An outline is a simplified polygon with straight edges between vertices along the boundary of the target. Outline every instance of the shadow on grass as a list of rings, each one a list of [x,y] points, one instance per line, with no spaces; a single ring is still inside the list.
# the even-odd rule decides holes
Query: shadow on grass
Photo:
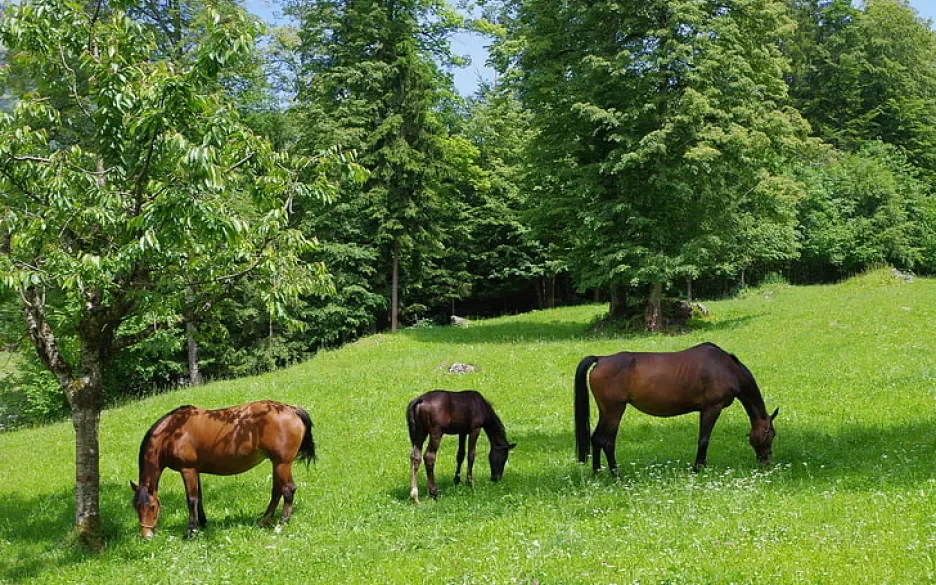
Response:
[[[421,329],[404,330],[403,334],[419,342],[428,343],[477,344],[480,343],[503,343],[525,341],[548,341],[581,340],[587,338],[586,330],[580,321],[561,321],[558,320],[546,323],[515,323],[479,324],[466,327],[436,327]]]
[[[603,327],[596,332],[592,332],[595,322],[583,326],[581,321],[555,321],[540,323],[483,323],[466,327],[434,327],[422,329],[405,330],[401,333],[421,343],[477,344],[488,343],[505,343],[539,341],[578,341],[598,339],[629,339],[649,335],[645,330],[621,328],[611,326]],[[719,320],[691,319],[685,332],[717,332],[740,328],[767,315],[767,312]]]
[[[936,449],[936,422],[917,422],[904,425],[883,426],[852,424],[834,433],[812,426],[799,428],[783,426],[778,419],[778,436],[774,444],[773,466],[760,467],[747,440],[749,428],[744,422],[726,422],[715,427],[708,453],[708,467],[699,476],[721,480],[725,474],[743,477],[756,472],[771,475],[764,489],[826,489],[832,487],[854,491],[905,490],[931,486],[930,479],[936,475],[936,462],[931,455]],[[689,415],[666,427],[634,420],[623,419],[616,447],[620,479],[613,478],[605,467],[597,474],[592,473],[591,458],[583,466],[576,463],[573,431],[513,433],[510,438],[519,445],[511,454],[499,494],[490,499],[525,497],[541,498],[551,490],[560,499],[571,484],[582,487],[595,481],[610,484],[620,481],[630,484],[655,484],[692,476],[691,465],[695,457],[699,418]],[[459,494],[462,487],[454,485],[449,472],[455,465],[437,465],[437,483],[443,498],[448,494]],[[480,443],[475,470],[475,483],[488,482],[487,445]],[[409,499],[408,487],[392,490],[391,496],[403,500]],[[420,468],[420,498],[425,499],[425,470]],[[529,458],[540,459],[545,463],[531,472]],[[454,460],[454,451],[447,454]]]
[[[0,583],[23,583],[35,580],[45,573],[53,573],[110,553],[119,556],[128,555],[128,561],[134,560],[139,550],[135,546],[124,546],[136,540],[142,545],[146,542],[139,537],[137,517],[131,506],[132,494],[126,483],[102,482],[100,496],[102,521],[106,547],[103,553],[90,552],[77,544],[74,529],[74,491],[71,487],[52,494],[46,493],[32,497],[21,497],[16,493],[0,499],[0,542],[6,543],[0,563]],[[267,502],[255,510],[224,512],[224,494],[218,493],[205,503],[208,524],[195,538],[221,539],[227,530],[242,527],[257,527]],[[181,538],[186,530],[188,517],[184,493],[173,491],[160,494],[163,512],[152,544],[158,546],[169,537]],[[281,502],[276,518],[281,510]]]
[[[688,332],[717,332],[741,328],[752,322],[768,315],[766,312],[761,313],[745,315],[728,319],[715,319],[693,318],[688,322]]]

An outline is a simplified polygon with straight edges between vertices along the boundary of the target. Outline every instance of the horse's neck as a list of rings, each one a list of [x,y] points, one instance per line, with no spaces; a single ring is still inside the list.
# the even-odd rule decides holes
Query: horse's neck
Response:
[[[491,412],[482,427],[486,434],[491,445],[506,445],[507,443],[505,430],[501,422],[496,415]]]
[[[139,464],[139,484],[148,486],[153,494],[157,491],[159,482],[164,466],[160,462],[159,451],[151,440],[141,454]]]
[[[738,397],[749,417],[752,426],[768,417],[765,404],[762,397],[756,387],[752,389],[742,390]]]

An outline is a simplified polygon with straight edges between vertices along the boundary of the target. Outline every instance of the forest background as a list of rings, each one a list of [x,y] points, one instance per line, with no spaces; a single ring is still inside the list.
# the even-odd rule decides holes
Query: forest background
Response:
[[[272,22],[243,34],[244,54],[218,65],[212,87],[244,127],[279,155],[316,158],[330,152],[355,172],[322,182],[323,172],[291,176],[292,185],[308,183],[313,196],[291,198],[285,223],[303,242],[295,261],[317,271],[292,293],[272,300],[255,264],[236,280],[219,273],[181,276],[173,285],[179,294],[146,318],[161,325],[114,356],[101,382],[106,402],[189,383],[261,372],[303,360],[317,351],[381,330],[449,322],[450,315],[484,316],[598,300],[609,303],[609,317],[653,330],[664,326],[660,298],[721,297],[767,277],[801,283],[834,281],[881,263],[927,275],[936,269],[936,206],[931,183],[936,166],[936,38],[927,21],[906,1],[790,1],[603,3],[504,1],[453,5],[415,0],[358,2],[322,1],[254,2],[248,8]],[[17,355],[0,398],[0,420],[6,428],[63,417],[70,408],[56,377],[33,355],[19,287],[51,268],[31,270],[36,250],[3,248],[7,276],[1,314],[3,343]],[[200,20],[209,10],[238,11],[238,3],[171,2],[92,4],[98,10],[122,11],[153,44],[146,60],[183,66],[213,41]],[[2,104],[10,133],[36,121],[12,114],[25,100],[71,92],[92,105],[100,97],[66,79],[81,67],[36,68],[37,57],[6,18]],[[2,187],[6,210],[14,208],[24,179],[9,169],[46,164],[8,151]],[[80,142],[77,106],[46,141],[50,153]],[[482,72],[457,53],[467,44],[485,44],[488,62]],[[475,70],[477,90],[466,97],[455,86],[456,71]],[[1,226],[8,242],[17,225],[8,210]],[[77,348],[79,336],[65,327],[58,339]],[[223,203],[240,186],[223,185],[216,202]]]

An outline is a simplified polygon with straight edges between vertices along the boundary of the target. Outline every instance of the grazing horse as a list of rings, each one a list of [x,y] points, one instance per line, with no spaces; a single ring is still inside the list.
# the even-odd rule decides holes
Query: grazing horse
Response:
[[[162,417],[148,429],[142,441],[139,453],[139,483],[129,482],[134,494],[133,504],[139,516],[141,536],[152,537],[160,510],[158,486],[163,469],[168,468],[180,472],[186,490],[189,513],[189,522],[185,536],[190,537],[198,527],[204,527],[207,523],[203,506],[200,473],[231,475],[247,471],[266,459],[272,461],[273,483],[271,499],[260,525],[270,526],[281,496],[284,501],[280,524],[288,523],[296,488],[292,476],[292,464],[297,457],[307,464],[315,458],[315,445],[311,431],[313,423],[304,409],[273,401],[258,401],[222,409],[206,410],[188,405],[177,408]]]
[[[454,484],[461,483],[461,467],[466,454],[465,443],[468,438],[467,484],[471,486],[473,479],[472,475],[478,437],[482,428],[486,432],[490,445],[489,459],[491,470],[491,481],[497,481],[502,477],[508,454],[516,445],[507,441],[503,424],[489,403],[476,391],[453,392],[442,390],[432,390],[412,400],[407,407],[407,421],[412,448],[411,463],[411,498],[414,503],[419,503],[418,496],[417,475],[420,464],[422,445],[428,435],[430,441],[424,455],[429,495],[435,499],[439,498],[434,473],[435,459],[443,434],[456,434],[460,436]]]
[[[615,442],[621,418],[628,403],[646,414],[663,417],[674,416],[696,411],[700,412],[700,428],[694,472],[705,466],[710,434],[722,410],[738,398],[750,418],[751,426],[749,440],[760,464],[770,464],[774,432],[773,421],[779,409],[768,416],[764,402],[753,375],[737,358],[711,343],[704,343],[683,351],[652,353],[623,352],[608,356],[587,356],[579,363],[575,376],[575,432],[579,463],[584,463],[589,453],[589,408],[588,385],[595,398],[600,414],[591,442],[593,453],[593,467],[596,472],[601,468],[601,450],[605,453],[611,473],[616,475]]]

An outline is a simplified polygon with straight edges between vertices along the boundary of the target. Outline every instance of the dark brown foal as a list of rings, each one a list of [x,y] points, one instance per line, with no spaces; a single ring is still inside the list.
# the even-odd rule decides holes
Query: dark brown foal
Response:
[[[438,498],[438,490],[435,481],[434,469],[437,452],[444,434],[459,435],[459,444],[454,484],[461,483],[461,467],[466,455],[466,439],[467,443],[467,484],[471,486],[477,439],[481,430],[485,431],[491,446],[489,457],[492,482],[501,479],[509,451],[516,446],[507,442],[503,424],[488,402],[476,391],[453,392],[442,390],[433,390],[410,401],[407,410],[407,420],[412,447],[411,462],[411,498],[414,503],[419,503],[418,494],[417,475],[420,464],[422,447],[428,436],[429,442],[424,455],[429,495],[434,499]]]

